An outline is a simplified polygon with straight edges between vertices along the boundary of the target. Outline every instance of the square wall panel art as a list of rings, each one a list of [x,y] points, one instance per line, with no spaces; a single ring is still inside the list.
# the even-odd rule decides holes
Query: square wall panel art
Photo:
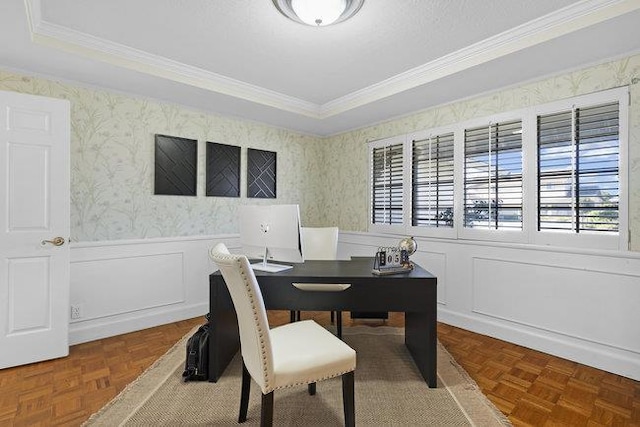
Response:
[[[240,197],[240,161],[241,151],[239,146],[235,146],[209,142],[206,143],[206,196],[231,197]]]
[[[154,194],[159,195],[173,195],[196,196],[197,180],[197,140],[156,134],[155,137],[155,169]]]
[[[248,149],[247,184],[247,197],[252,198],[276,198],[276,152],[267,151],[252,149]]]

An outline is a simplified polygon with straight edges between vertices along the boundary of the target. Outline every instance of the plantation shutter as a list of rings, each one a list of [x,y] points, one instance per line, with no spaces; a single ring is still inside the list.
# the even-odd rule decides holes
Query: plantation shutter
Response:
[[[453,227],[454,191],[454,133],[449,133],[420,140],[413,141],[412,146],[412,225],[427,227]]]
[[[403,143],[374,148],[372,151],[372,224],[403,224]]]
[[[518,120],[465,130],[464,187],[464,226],[471,228],[502,229],[522,229],[522,122]]]
[[[582,231],[609,233],[619,231],[619,158],[620,154],[619,139],[619,109],[618,102],[577,109],[537,117],[538,137],[538,230],[564,230],[578,233]]]

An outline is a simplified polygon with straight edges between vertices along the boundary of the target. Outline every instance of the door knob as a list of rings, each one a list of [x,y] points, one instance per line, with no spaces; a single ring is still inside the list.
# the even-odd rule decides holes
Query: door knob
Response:
[[[62,237],[56,237],[51,240],[42,240],[41,243],[43,246],[49,243],[55,246],[60,246],[64,244],[65,243],[65,239]]]

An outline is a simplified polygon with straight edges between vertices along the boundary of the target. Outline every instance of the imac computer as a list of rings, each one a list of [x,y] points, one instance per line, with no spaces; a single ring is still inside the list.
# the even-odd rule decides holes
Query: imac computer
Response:
[[[303,262],[301,247],[299,205],[241,205],[240,210],[240,238],[243,252],[249,258],[255,258],[262,259],[262,261],[251,265],[254,270],[273,272],[284,271],[293,268],[291,265],[277,264],[269,261],[276,261],[292,263]]]

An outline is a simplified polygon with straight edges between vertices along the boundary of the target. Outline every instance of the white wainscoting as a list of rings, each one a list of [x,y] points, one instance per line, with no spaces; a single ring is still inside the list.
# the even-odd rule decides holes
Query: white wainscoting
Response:
[[[71,265],[70,304],[80,308],[81,318],[70,320],[69,337],[70,345],[112,336],[203,315],[209,311],[209,287],[208,276],[215,268],[208,256],[208,249],[219,242],[224,242],[231,250],[239,248],[238,235],[222,235],[218,236],[200,236],[82,243],[71,244]]]
[[[640,254],[606,251],[567,250],[532,246],[417,238],[419,249],[412,259],[438,277],[438,320],[442,322],[532,348],[635,379],[640,381]],[[341,256],[374,254],[378,246],[396,245],[402,236],[379,235],[368,233],[341,232],[339,252]]]
[[[438,276],[438,321],[532,348],[635,379],[640,381],[640,254],[603,251],[570,251],[543,247],[417,238],[419,250],[411,259]],[[101,242],[71,244],[71,305],[80,305],[82,318],[70,321],[70,344],[76,344],[203,315],[208,312],[209,291],[208,276],[215,269],[208,257],[208,248],[222,241],[233,250],[240,250],[238,235],[228,235]],[[340,231],[339,257],[373,256],[378,246],[396,245],[401,237]]]

